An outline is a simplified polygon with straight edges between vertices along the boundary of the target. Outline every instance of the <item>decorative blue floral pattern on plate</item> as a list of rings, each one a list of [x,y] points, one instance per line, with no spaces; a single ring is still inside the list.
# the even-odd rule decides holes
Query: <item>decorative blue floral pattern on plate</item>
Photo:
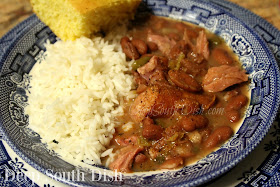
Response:
[[[250,73],[251,81],[250,87],[252,99],[246,117],[242,126],[233,138],[218,150],[192,166],[185,167],[181,170],[156,174],[135,175],[126,178],[121,182],[101,182],[91,181],[89,175],[86,181],[78,184],[87,184],[103,186],[118,184],[129,185],[151,185],[155,186],[182,185],[189,186],[201,184],[222,174],[230,169],[249,153],[260,141],[268,130],[272,120],[271,116],[275,116],[279,100],[276,96],[279,91],[279,75],[275,61],[271,58],[272,54],[263,41],[246,23],[252,26],[267,42],[279,61],[279,43],[276,39],[280,32],[265,21],[237,6],[227,2],[215,0],[207,1],[182,1],[148,0],[147,4],[157,15],[166,16],[182,19],[198,24],[222,36],[239,56],[243,66]],[[6,35],[0,41],[0,61],[1,75],[0,80],[1,88],[0,92],[1,114],[1,130],[3,134],[3,138],[9,145],[22,159],[33,167],[45,174],[47,169],[59,172],[77,170],[79,169],[63,161],[52,152],[46,149],[45,145],[41,143],[39,135],[27,129],[28,117],[23,113],[26,102],[25,93],[28,89],[28,74],[44,49],[43,45],[48,38],[53,43],[58,39],[51,31],[34,16],[32,16]],[[271,138],[264,146],[268,153],[265,161],[256,168],[252,167],[236,179],[240,180],[239,186],[267,185],[272,186],[279,184],[279,124],[274,125],[269,134]],[[16,158],[7,162],[12,171],[27,172],[22,162]],[[231,13],[241,18],[245,23],[240,23]],[[9,157],[3,145],[1,149],[6,157]],[[13,184],[19,186],[22,184]],[[251,21],[258,20],[258,22]]]
[[[8,154],[1,140],[0,142],[0,164],[1,162],[0,169],[0,186],[24,186],[28,187],[32,185],[35,187],[36,186],[38,186],[29,178],[25,176],[24,172],[28,171],[26,170],[28,169],[24,168],[24,163],[19,161],[18,162],[18,158],[15,158],[15,160],[12,160]]]

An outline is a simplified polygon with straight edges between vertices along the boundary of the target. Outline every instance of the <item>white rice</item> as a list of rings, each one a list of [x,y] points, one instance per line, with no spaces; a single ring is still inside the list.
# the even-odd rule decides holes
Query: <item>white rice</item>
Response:
[[[132,122],[127,122],[126,124],[122,125],[122,129],[126,132],[127,132],[132,129],[133,129],[133,127],[134,123]]]
[[[93,39],[81,38],[74,41],[59,41],[54,44],[46,44],[45,59],[40,59],[41,63],[36,63],[30,74],[32,77],[30,93],[28,97],[28,105],[25,110],[29,116],[30,128],[39,133],[42,138],[42,142],[47,143],[49,149],[53,150],[66,160],[81,161],[91,164],[101,164],[101,157],[106,157],[112,153],[112,149],[105,150],[112,138],[115,131],[115,126],[114,117],[123,115],[123,108],[119,105],[123,96],[127,99],[136,97],[131,90],[133,86],[132,76],[125,73],[130,70],[120,46],[119,42],[120,36],[110,35],[105,39],[98,37]],[[60,142],[57,144],[52,141]]]

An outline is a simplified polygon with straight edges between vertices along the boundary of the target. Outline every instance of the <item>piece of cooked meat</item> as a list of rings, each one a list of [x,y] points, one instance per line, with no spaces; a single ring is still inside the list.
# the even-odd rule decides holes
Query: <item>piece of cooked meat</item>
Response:
[[[152,109],[152,108],[155,104],[159,94],[159,88],[155,86],[151,87],[149,87],[143,92],[137,96],[130,108],[129,113],[131,117],[132,120],[137,123],[141,122],[147,115]]]
[[[101,30],[107,31],[113,26],[123,20],[133,18],[136,9],[141,1],[139,0],[105,0],[107,1],[101,0],[31,0],[31,4],[35,13],[45,24],[49,26],[52,31],[60,38],[65,41],[66,40],[73,40],[82,36],[89,37],[93,33],[97,32]]]
[[[134,160],[134,159],[138,153],[142,151],[144,149],[141,147],[132,145],[128,145],[128,146],[122,148],[117,156],[118,156],[109,166],[110,169],[114,171],[115,170],[117,170],[119,172],[123,172],[125,173],[132,172],[131,170],[132,164]]]
[[[228,87],[232,86],[232,85],[241,83],[247,81],[248,81],[248,76],[245,72],[245,70],[241,70],[237,67],[235,67],[227,65],[221,65],[223,66],[209,68],[207,73],[203,80],[203,88],[205,91],[212,92],[217,92],[222,91]]]
[[[209,43],[207,39],[206,33],[204,31],[200,31],[199,34],[198,39],[197,37],[196,49],[197,47],[197,52],[203,56],[206,60],[208,60],[210,52],[209,51]]]
[[[154,34],[148,34],[147,39],[147,41],[152,42],[156,44],[157,44],[158,47],[160,51],[164,54],[168,56],[170,52],[170,50],[174,47],[176,43],[175,41],[171,39],[171,41],[167,36],[163,36]]]
[[[136,123],[138,123],[142,121],[146,116],[153,117],[168,117],[172,116],[175,110],[178,110],[175,107],[175,103],[181,99],[182,99],[182,93],[180,90],[169,87],[154,85],[155,86],[150,86],[143,92],[137,96],[130,108],[129,112],[132,120]]]

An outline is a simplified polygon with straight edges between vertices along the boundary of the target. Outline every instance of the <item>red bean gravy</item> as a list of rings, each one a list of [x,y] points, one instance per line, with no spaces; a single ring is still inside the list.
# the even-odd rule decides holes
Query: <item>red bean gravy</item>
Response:
[[[182,167],[202,158],[220,146],[234,134],[240,123],[249,102],[248,93],[248,76],[242,68],[238,58],[220,37],[202,28],[192,24],[154,16],[147,16],[133,22],[128,33],[120,42],[128,61],[133,60],[132,71],[137,87],[136,91],[138,95],[133,101],[126,101],[126,110],[125,115],[119,118],[121,124],[117,129],[109,147],[114,149],[116,156],[108,168],[124,172],[150,171],[162,169],[174,169]],[[123,125],[130,121],[133,121],[132,128],[125,129]]]

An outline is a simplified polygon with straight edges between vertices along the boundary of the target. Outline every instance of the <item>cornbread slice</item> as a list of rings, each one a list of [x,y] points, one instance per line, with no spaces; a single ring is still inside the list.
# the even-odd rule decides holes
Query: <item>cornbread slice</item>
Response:
[[[45,24],[49,26],[52,31],[62,40],[74,40],[82,36],[88,37],[92,36],[90,35],[101,30],[106,31],[108,30],[118,23],[124,20],[133,18],[135,12],[141,0],[30,0],[33,10],[36,14]]]

